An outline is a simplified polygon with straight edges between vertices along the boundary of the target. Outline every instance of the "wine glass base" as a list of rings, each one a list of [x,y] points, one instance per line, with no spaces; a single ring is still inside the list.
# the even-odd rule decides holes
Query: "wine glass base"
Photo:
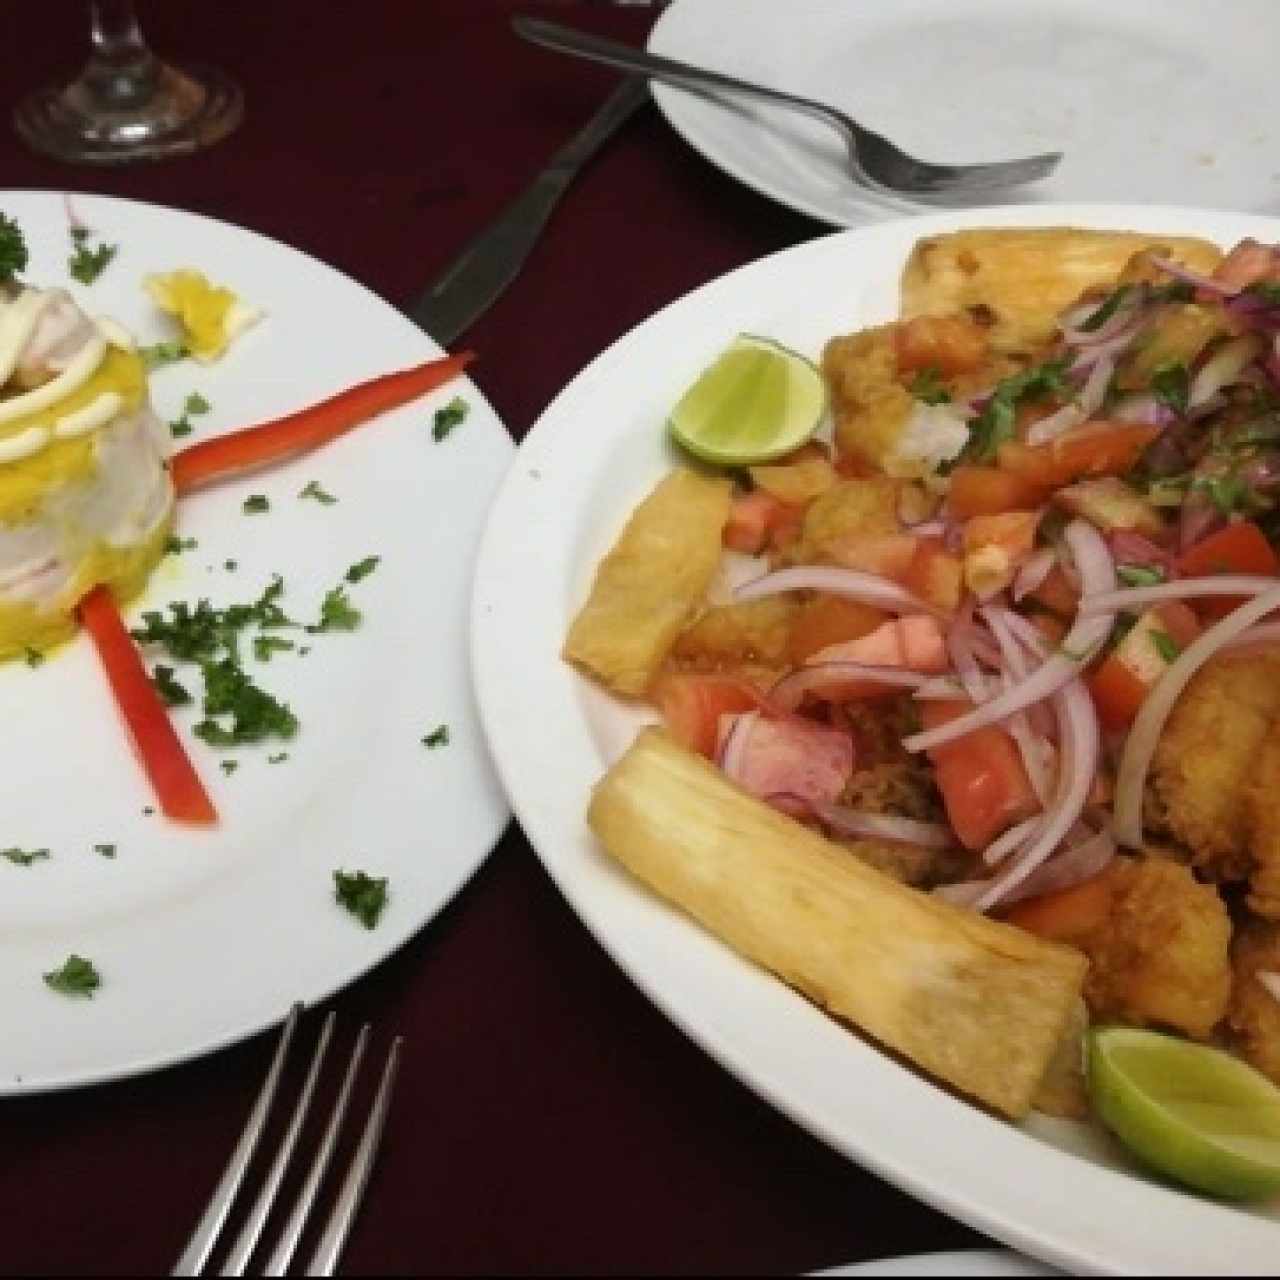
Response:
[[[243,95],[237,83],[213,67],[160,65],[153,90],[142,103],[105,106],[84,80],[32,93],[15,107],[14,121],[17,132],[32,149],[66,162],[107,165],[162,159],[191,153],[221,140],[241,122],[244,114]]]

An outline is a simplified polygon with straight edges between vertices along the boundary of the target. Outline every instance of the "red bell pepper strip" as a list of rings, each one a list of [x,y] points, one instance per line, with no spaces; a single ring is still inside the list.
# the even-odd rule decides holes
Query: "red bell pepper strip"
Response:
[[[235,431],[185,448],[172,457],[171,468],[175,491],[180,495],[224,477],[257,468],[330,441],[384,411],[412,401],[458,375],[474,358],[474,352],[465,351],[361,383],[314,405],[269,422]]]
[[[79,602],[79,617],[94,641],[121,714],[126,721],[139,756],[164,814],[173,819],[199,824],[213,824],[218,816],[173,726],[166,707],[155,690],[108,587],[98,586]]]

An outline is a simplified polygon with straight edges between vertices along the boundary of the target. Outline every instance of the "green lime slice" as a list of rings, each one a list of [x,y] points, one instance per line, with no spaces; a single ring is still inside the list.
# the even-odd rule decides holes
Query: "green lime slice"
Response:
[[[740,335],[686,391],[670,415],[669,428],[675,439],[694,456],[717,465],[739,466],[765,462],[782,456],[808,441],[819,426],[826,410],[827,394],[821,372],[809,359],[771,340],[746,334]]]
[[[1169,1035],[1123,1027],[1090,1030],[1085,1040],[1089,1092],[1098,1116],[1137,1156],[1161,1173],[1215,1196],[1232,1199],[1260,1198],[1280,1191],[1280,1090],[1255,1069],[1224,1052]]]

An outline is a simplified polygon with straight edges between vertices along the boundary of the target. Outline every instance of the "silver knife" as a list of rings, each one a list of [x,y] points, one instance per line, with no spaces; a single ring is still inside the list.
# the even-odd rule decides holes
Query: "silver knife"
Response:
[[[442,345],[448,346],[490,306],[517,275],[562,194],[595,151],[650,97],[646,77],[627,77],[580,132],[556,153],[540,174],[495,220],[469,242],[442,275],[407,310],[408,315]]]

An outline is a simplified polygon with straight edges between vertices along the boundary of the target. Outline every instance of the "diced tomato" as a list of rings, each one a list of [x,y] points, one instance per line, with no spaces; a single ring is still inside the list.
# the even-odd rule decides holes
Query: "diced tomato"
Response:
[[[942,627],[931,615],[908,615],[884,622],[873,631],[859,638],[828,646],[810,654],[809,663],[846,662],[870,666],[896,668],[927,674],[944,672],[950,665]],[[901,690],[871,681],[851,680],[838,685],[825,686],[816,696],[828,701],[844,701],[890,697]]]
[[[735,496],[731,503],[729,515],[722,534],[723,544],[730,549],[752,555],[760,554],[779,533],[791,525],[798,527],[803,512],[782,502],[764,489],[755,489],[747,493]]]
[[[1242,288],[1260,281],[1280,279],[1280,262],[1271,246],[1263,244],[1251,238],[1246,238],[1238,243],[1216,267],[1212,278],[1225,284]],[[1217,295],[1207,291],[1209,301],[1217,301]]]
[[[833,542],[826,549],[830,560],[842,567],[869,573],[900,582],[910,569],[919,541],[914,535],[903,533],[860,534],[837,543]]]
[[[681,744],[710,758],[715,754],[720,716],[759,708],[762,700],[758,691],[745,680],[726,675],[678,672],[665,672],[656,679],[650,690],[650,699],[661,715],[668,730]]]
[[[921,316],[899,323],[893,331],[898,371],[904,373],[934,368],[944,377],[978,369],[988,358],[988,341],[986,332],[971,320],[960,316],[939,317]]]
[[[1096,875],[1071,887],[1020,902],[1008,909],[1004,916],[1005,921],[1043,938],[1068,943],[1082,940],[1104,924],[1110,915],[1115,889],[1115,880],[1109,867]]]
[[[942,539],[934,537],[923,537],[918,539],[913,559],[900,580],[901,584],[918,598],[947,612],[954,612],[959,606],[962,590],[963,572],[960,558],[946,549]]]
[[[1179,652],[1193,642],[1200,632],[1200,624],[1190,607],[1179,601],[1168,601],[1147,610],[1116,647],[1087,679],[1101,723],[1108,729],[1121,730],[1131,724],[1147,695]],[[1171,647],[1158,639],[1162,635],[1172,642]]]
[[[856,640],[875,631],[888,617],[884,612],[864,603],[821,593],[801,607],[792,624],[788,640],[788,656],[793,664],[800,665],[821,649],[847,641]]]
[[[1078,610],[1080,592],[1073,586],[1060,566],[1055,565],[1036,589],[1029,593],[1029,598],[1062,619],[1073,620]]]
[[[1142,452],[1161,430],[1152,425],[1098,421],[1066,432],[1043,444],[1029,445],[1016,441],[1007,441],[998,448],[999,467],[1019,476],[1028,483],[1050,489],[1065,485],[1087,476],[1123,475],[1132,470]]]
[[[962,845],[971,850],[981,850],[1008,827],[1038,812],[1040,807],[1017,748],[1011,737],[997,726],[985,726],[928,752],[949,820]],[[924,701],[919,704],[925,728],[935,728],[973,709],[966,701]]]
[[[1257,525],[1249,521],[1239,521],[1227,525],[1198,542],[1181,555],[1177,562],[1179,576],[1193,577],[1227,573],[1275,576],[1280,572],[1280,559]],[[1197,601],[1197,612],[1208,622],[1225,616],[1244,602],[1242,597],[1211,597]]]
[[[1048,496],[1048,490],[1011,471],[992,466],[963,464],[956,467],[951,474],[946,506],[957,519],[967,519],[974,516],[999,514],[1007,511],[1032,509],[1042,504]]]

